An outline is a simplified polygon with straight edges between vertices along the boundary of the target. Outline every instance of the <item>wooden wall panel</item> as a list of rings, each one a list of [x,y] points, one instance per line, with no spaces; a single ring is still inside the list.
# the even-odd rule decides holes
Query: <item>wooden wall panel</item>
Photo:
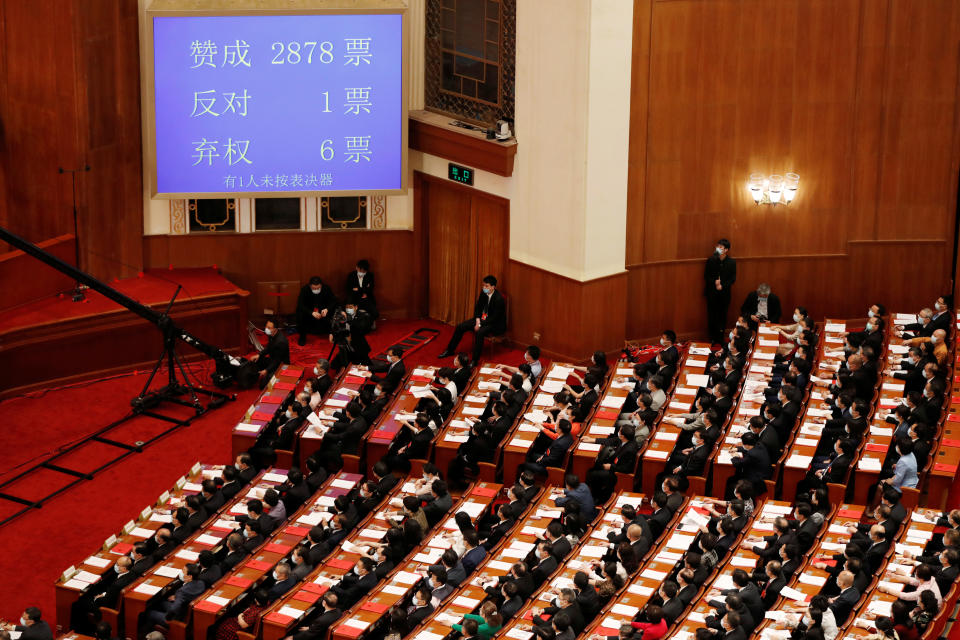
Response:
[[[415,291],[426,286],[411,248],[414,242],[413,231],[341,231],[314,233],[288,232],[245,234],[200,234],[181,236],[147,236],[143,238],[143,255],[147,267],[193,267],[217,265],[230,281],[249,291],[257,291],[256,282],[297,281],[304,283],[313,275],[318,275],[331,285],[338,296],[345,296],[345,277],[359,258],[369,259],[377,280],[377,300],[381,314],[391,317],[420,317],[415,301],[424,294]],[[251,308],[250,313],[256,317],[262,311]]]
[[[58,168],[74,169],[89,164],[93,170],[77,176],[77,200],[80,223],[81,266],[101,278],[134,275],[142,266],[142,196],[140,188],[140,141],[137,0],[0,0],[3,35],[0,57],[0,187],[0,224],[35,242],[74,232],[72,186],[69,174],[58,174]]]
[[[595,350],[618,351],[623,345],[627,300],[626,295],[627,273],[583,282],[564,277],[511,259],[508,271],[510,286],[510,321],[508,335],[518,345],[538,344],[551,356],[577,361],[586,360]]]
[[[787,304],[806,304],[817,317],[859,315],[873,297],[899,310],[927,304],[952,286],[960,128],[960,4],[949,0],[754,0],[635,0],[626,252],[629,271],[627,337],[654,337],[667,326],[690,336],[705,333],[701,272],[717,237],[730,238],[740,273],[733,296],[736,304],[762,279],[771,283]],[[799,196],[789,207],[754,206],[745,185],[750,172],[781,173],[792,170],[802,175]]]
[[[76,282],[60,272],[41,264],[34,258],[17,250],[0,254],[0,283],[2,283],[3,295],[0,299],[0,310],[11,309],[32,301],[72,290]],[[74,236],[70,234],[43,241],[38,246],[62,260],[72,264],[75,260],[75,247]]]

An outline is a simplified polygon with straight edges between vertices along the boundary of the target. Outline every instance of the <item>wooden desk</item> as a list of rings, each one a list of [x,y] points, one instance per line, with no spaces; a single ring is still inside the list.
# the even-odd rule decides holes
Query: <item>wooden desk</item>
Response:
[[[402,428],[397,416],[408,416],[409,420],[413,421],[416,415],[414,410],[419,400],[414,391],[424,388],[434,388],[431,384],[439,367],[422,366],[413,370],[401,390],[384,410],[375,428],[366,435],[364,444],[365,456],[369,466],[383,458],[387,453],[395,438]]]
[[[681,414],[689,413],[693,406],[699,388],[705,384],[707,360],[710,354],[710,343],[692,342],[688,347],[683,362],[678,371],[677,380],[670,397],[662,409],[660,419],[653,427],[641,455],[640,466],[642,491],[652,494],[660,489],[656,484],[656,477],[664,472],[666,462],[673,450],[682,430],[674,421]]]
[[[784,447],[786,453],[779,471],[780,477],[781,497],[791,499],[795,496],[798,484],[804,479],[816,454],[825,421],[832,415],[832,408],[825,400],[829,394],[829,388],[833,377],[843,359],[835,353],[837,349],[842,349],[847,329],[844,321],[831,319],[827,319],[820,333],[816,361],[811,371],[811,381],[810,394],[805,407],[798,419],[799,428]]]
[[[124,628],[128,635],[136,630],[139,615],[145,611],[149,604],[162,598],[170,587],[179,584],[179,572],[189,563],[196,562],[199,553],[204,550],[217,551],[224,543],[226,536],[232,533],[236,524],[234,517],[247,513],[245,504],[249,496],[256,495],[261,498],[265,489],[278,487],[285,479],[285,470],[281,476],[276,470],[263,472],[253,480],[249,486],[223,507],[217,517],[193,534],[171,555],[166,558],[164,562],[156,565],[125,589],[122,596]]]
[[[503,482],[508,487],[516,482],[518,466],[526,461],[527,454],[540,430],[533,421],[541,417],[542,409],[553,405],[553,397],[568,381],[573,364],[553,362],[543,375],[538,388],[532,391],[523,411],[526,412],[501,443]],[[597,401],[598,406],[602,400]]]
[[[161,525],[172,521],[172,512],[184,503],[186,497],[200,493],[200,482],[205,478],[213,478],[221,475],[223,467],[197,463],[186,475],[179,478],[172,488],[160,496],[155,504],[144,509],[135,520],[129,521],[120,533],[107,539],[100,549],[83,561],[65,571],[55,585],[56,619],[55,626],[62,629],[69,629],[71,607],[86,590],[79,581],[70,579],[78,570],[97,576],[101,576],[112,569],[117,559],[131,550],[134,544],[152,536]],[[114,633],[119,635],[123,630],[115,628]]]
[[[471,428],[467,420],[477,418],[483,413],[487,403],[489,392],[500,390],[503,378],[497,364],[488,362],[481,365],[475,372],[470,384],[462,395],[464,400],[455,407],[448,421],[438,434],[434,441],[433,452],[434,463],[444,475],[455,457],[459,446],[467,440]]]
[[[472,488],[453,509],[450,516],[443,521],[402,566],[394,570],[383,583],[351,609],[347,619],[331,629],[331,640],[353,640],[358,637],[355,630],[361,628],[361,636],[392,607],[407,601],[421,579],[426,576],[430,565],[440,563],[440,557],[444,550],[450,548],[451,544],[443,534],[459,531],[454,515],[460,511],[468,512],[475,524],[483,513],[487,512],[502,489],[502,485],[489,483],[479,483]]]
[[[253,447],[265,426],[277,417],[282,406],[294,398],[296,393],[302,389],[303,367],[281,364],[257,400],[250,406],[231,433],[232,459]]]
[[[269,576],[278,563],[285,559],[295,547],[307,539],[311,527],[319,522],[322,515],[337,497],[347,494],[363,481],[362,475],[343,472],[328,479],[314,499],[295,513],[286,523],[273,532],[263,545],[230,573],[222,578],[205,593],[191,604],[193,619],[193,640],[206,640],[208,629],[225,616],[229,608]]]
[[[343,410],[352,399],[368,381],[372,374],[356,365],[352,365],[338,382],[331,389],[327,396],[314,413],[325,428],[321,428],[310,419],[299,435],[299,451],[298,458],[301,468],[306,468],[306,459],[320,449],[325,431],[336,419],[333,414]]]
[[[615,430],[615,424],[619,416],[619,409],[599,407],[593,414],[591,418],[581,431],[581,437],[575,445],[572,456],[570,468],[580,479],[585,479],[588,472],[594,465],[601,445],[593,443],[585,443],[582,436],[593,438],[605,438],[611,436]],[[613,375],[607,386],[606,396],[617,397],[621,407],[635,383],[632,365],[625,361],[618,362]]]

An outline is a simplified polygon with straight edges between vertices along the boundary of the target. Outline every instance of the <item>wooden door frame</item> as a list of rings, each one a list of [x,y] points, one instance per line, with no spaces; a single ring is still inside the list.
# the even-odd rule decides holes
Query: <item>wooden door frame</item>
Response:
[[[505,207],[507,216],[507,268],[510,259],[509,250],[510,200],[475,188],[415,170],[413,177],[414,233],[414,250],[415,270],[419,284],[415,289],[414,309],[422,317],[428,317],[429,313],[429,222],[424,206],[423,192],[431,184],[452,188],[468,194],[471,198],[478,197],[495,202]]]

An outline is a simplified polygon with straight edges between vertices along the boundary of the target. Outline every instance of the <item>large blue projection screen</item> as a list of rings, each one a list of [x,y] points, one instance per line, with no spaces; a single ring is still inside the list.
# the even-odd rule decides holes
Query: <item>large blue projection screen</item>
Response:
[[[403,84],[403,15],[375,14],[153,17],[154,105],[155,193],[159,195],[329,193],[398,191],[403,187],[405,110]]]

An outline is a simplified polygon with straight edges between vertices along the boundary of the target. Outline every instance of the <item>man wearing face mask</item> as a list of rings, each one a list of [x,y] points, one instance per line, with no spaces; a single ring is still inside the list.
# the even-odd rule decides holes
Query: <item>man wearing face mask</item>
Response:
[[[704,293],[707,305],[707,314],[708,334],[711,341],[718,344],[723,342],[723,330],[726,323],[728,309],[731,297],[731,289],[736,279],[736,261],[729,256],[730,244],[729,240],[722,238],[716,242],[715,252],[705,261],[704,276]]]
[[[271,602],[281,597],[285,594],[297,583],[297,579],[291,573],[290,565],[285,562],[281,562],[276,565],[272,575],[275,581],[274,585],[269,589],[268,594]]]
[[[326,286],[319,276],[312,276],[307,285],[302,288],[298,296],[296,312],[296,319],[299,337],[298,343],[301,347],[306,344],[307,334],[312,333],[327,336],[330,332],[329,316],[337,305],[337,300],[330,287]]]
[[[329,374],[330,362],[326,359],[319,359],[315,365],[313,370],[315,377],[312,388],[312,392],[321,396],[325,395],[332,385],[333,381]]]
[[[935,358],[940,369],[945,369],[948,363],[949,357],[949,348],[947,344],[947,332],[942,329],[937,329],[928,337],[918,337],[905,341],[904,344],[910,346],[920,346],[925,349]]]
[[[281,364],[290,364],[290,358],[289,345],[285,334],[279,330],[274,320],[268,319],[265,324],[265,332],[268,337],[267,343],[261,351],[250,358],[258,370],[263,371],[263,375],[261,379],[261,388],[267,383]]]
[[[770,285],[766,283],[760,283],[755,291],[748,294],[741,307],[741,315],[746,319],[749,326],[753,331],[757,331],[759,322],[780,323],[781,307],[778,296],[772,294]]]
[[[356,269],[347,275],[346,282],[347,297],[356,300],[359,308],[367,312],[374,322],[378,316],[378,311],[374,293],[374,275],[367,260],[361,259],[355,264]]]
[[[403,351],[401,347],[393,346],[388,349],[386,353],[386,364],[375,362],[371,364],[369,368],[374,374],[370,379],[370,383],[380,383],[383,392],[388,393],[392,392],[400,383],[405,376],[405,367],[402,359]]]
[[[71,629],[87,634],[92,628],[89,623],[88,616],[100,607],[116,608],[122,590],[133,582],[139,576],[132,571],[133,560],[127,556],[121,556],[114,565],[112,573],[114,578],[108,579],[112,572],[106,574],[82,596],[77,600],[71,608]]]
[[[367,341],[366,336],[371,330],[372,323],[370,315],[363,309],[359,307],[355,300],[351,300],[342,308],[335,310],[331,322],[331,328],[330,341],[336,346],[338,353],[331,363],[334,371],[350,364],[360,364],[364,365],[370,363],[369,354],[371,349]]]
[[[52,640],[53,636],[49,624],[41,619],[41,612],[39,608],[33,607],[28,607],[21,616],[19,625],[8,624],[4,625],[4,629],[8,631],[16,631],[21,633],[20,638],[23,640]]]
[[[506,332],[506,305],[503,295],[496,289],[497,279],[492,275],[488,275],[482,279],[482,290],[475,305],[473,317],[458,324],[446,348],[438,357],[442,358],[452,356],[456,351],[458,345],[464,334],[469,331],[474,331],[474,344],[472,356],[474,366],[478,362],[481,354],[484,340],[487,336],[498,336]]]

